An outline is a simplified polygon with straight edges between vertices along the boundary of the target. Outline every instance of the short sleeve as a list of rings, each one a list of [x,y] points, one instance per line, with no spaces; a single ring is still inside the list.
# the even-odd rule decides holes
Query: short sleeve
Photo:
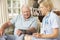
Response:
[[[37,19],[35,19],[32,24],[31,27],[35,27],[33,28],[37,29]]]
[[[16,17],[14,17],[9,21],[13,24],[15,24],[16,21],[18,16],[14,16]]]
[[[54,19],[52,16],[52,28],[59,28],[59,22],[58,24],[59,20],[58,16],[54,16]]]

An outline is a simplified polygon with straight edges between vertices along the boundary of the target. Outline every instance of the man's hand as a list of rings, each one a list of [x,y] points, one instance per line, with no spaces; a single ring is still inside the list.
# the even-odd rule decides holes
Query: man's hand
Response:
[[[33,33],[33,36],[37,38],[41,38],[41,35],[38,33]]]
[[[18,29],[17,31],[16,29],[16,33],[19,37],[23,32],[22,31]]]
[[[36,31],[36,29],[32,27],[30,29],[29,27],[27,31],[30,32],[35,33]]]
[[[2,29],[0,29],[0,36],[3,36],[4,32],[4,30]]]

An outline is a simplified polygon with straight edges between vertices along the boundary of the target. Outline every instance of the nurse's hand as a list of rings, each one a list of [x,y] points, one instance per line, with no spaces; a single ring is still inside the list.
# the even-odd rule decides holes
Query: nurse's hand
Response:
[[[16,29],[16,33],[19,37],[23,32],[22,31],[18,29],[17,31]]]
[[[41,38],[41,37],[40,33],[33,33],[33,36],[37,38]]]

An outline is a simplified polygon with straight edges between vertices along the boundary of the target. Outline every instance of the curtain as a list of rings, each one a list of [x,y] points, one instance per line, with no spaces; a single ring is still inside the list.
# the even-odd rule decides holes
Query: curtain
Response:
[[[7,0],[0,0],[0,28],[2,25],[3,24],[7,21],[9,20],[8,16],[8,12],[7,8],[8,10],[7,4]]]

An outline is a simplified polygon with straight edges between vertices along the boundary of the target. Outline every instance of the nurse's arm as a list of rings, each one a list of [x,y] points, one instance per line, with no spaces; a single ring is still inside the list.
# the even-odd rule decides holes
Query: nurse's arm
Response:
[[[42,33],[41,38],[57,38],[59,33],[59,29],[57,28],[53,28],[53,33],[51,34],[43,34]]]

